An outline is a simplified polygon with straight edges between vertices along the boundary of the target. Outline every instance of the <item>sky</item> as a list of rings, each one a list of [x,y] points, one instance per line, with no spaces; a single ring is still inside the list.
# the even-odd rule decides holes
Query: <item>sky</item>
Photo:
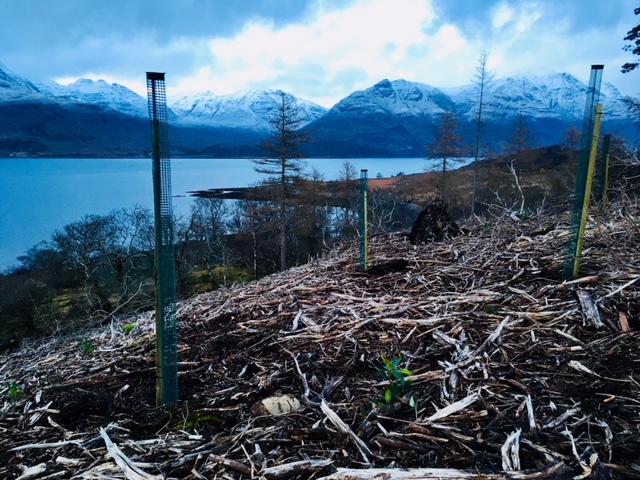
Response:
[[[17,74],[33,81],[53,80],[65,85],[81,78],[120,83],[146,97],[145,71],[165,72],[169,105],[183,96],[208,91],[221,95],[244,89],[280,89],[329,108],[354,91],[367,89],[383,79],[416,81],[440,88],[471,84],[482,52],[488,53],[488,68],[496,79],[516,75],[543,75],[555,72],[571,73],[587,84],[592,64],[605,64],[603,80],[614,84],[625,95],[640,96],[640,71],[621,74],[621,65],[636,58],[623,50],[625,34],[640,21],[634,12],[639,0],[112,0],[0,0],[0,61]]]

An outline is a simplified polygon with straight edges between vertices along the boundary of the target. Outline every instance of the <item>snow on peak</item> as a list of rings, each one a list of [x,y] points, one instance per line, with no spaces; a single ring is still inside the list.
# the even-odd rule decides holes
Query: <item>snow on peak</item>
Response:
[[[527,117],[553,119],[578,123],[583,119],[588,86],[569,73],[553,73],[545,76],[532,75],[516,76],[493,80],[485,85],[484,100],[486,119],[498,120],[515,117],[521,114]],[[422,117],[433,118],[445,111],[454,111],[463,119],[470,121],[476,118],[478,102],[478,86],[473,84],[455,87],[437,88],[418,82],[384,79],[366,90],[354,92],[336,105],[331,111],[332,115],[359,116],[363,114],[372,114],[411,117]],[[605,111],[612,117],[624,118],[628,115],[621,95],[611,84],[603,83],[600,100],[605,105]]]
[[[241,90],[230,94],[217,95],[209,91],[202,93],[183,97],[171,105],[171,109],[186,123],[213,126],[239,128],[244,128],[262,131],[269,131],[269,120],[278,106],[281,90]],[[294,100],[304,120],[301,124],[301,127],[313,121],[326,113],[327,109],[309,101],[299,99],[288,93],[284,94]]]
[[[1,61],[0,64],[0,103],[8,102],[39,102],[46,101],[46,96],[32,83],[9,70]]]
[[[110,84],[103,80],[80,79],[64,87],[54,82],[38,84],[41,90],[63,103],[77,103],[90,104],[117,111],[127,115],[146,118],[148,114],[147,100],[136,93],[117,83]]]
[[[517,107],[519,112],[525,115],[549,118],[559,118],[567,120],[579,121],[583,119],[586,103],[588,86],[573,75],[566,73],[553,73],[545,76],[512,77],[496,81],[488,96],[488,102],[493,104],[496,111]],[[605,82],[601,89],[600,102],[604,104],[606,112],[620,114],[625,110],[620,93]]]
[[[337,104],[334,108],[340,112],[355,112],[363,109],[373,112],[397,115],[409,115],[413,116],[424,115],[435,115],[454,108],[454,104],[449,97],[440,89],[425,84],[403,80],[390,81],[385,79],[365,90],[355,92]]]
[[[587,86],[573,75],[566,73],[554,73],[543,76],[532,74],[492,80],[485,86],[486,119],[497,119],[521,115],[538,118],[550,118],[579,123],[584,114]],[[446,111],[453,111],[469,121],[476,117],[478,100],[477,86],[472,84],[455,87],[438,88],[419,82],[383,79],[368,89],[354,92],[332,108],[331,113],[353,116],[378,114],[401,117],[434,117]],[[61,104],[89,104],[137,117],[148,118],[147,100],[122,85],[101,80],[80,79],[69,85],[63,86],[52,81],[33,83],[12,72],[0,61],[0,102],[53,102]],[[183,97],[170,106],[181,124],[250,129],[256,131],[266,132],[270,129],[269,121],[278,107],[282,91],[247,89],[224,95],[217,95],[211,91]],[[601,101],[609,118],[628,118],[628,113],[623,97],[613,85],[604,82],[601,91]],[[312,102],[297,98],[289,93],[283,93],[296,103],[304,120],[301,127],[327,114],[327,109]]]

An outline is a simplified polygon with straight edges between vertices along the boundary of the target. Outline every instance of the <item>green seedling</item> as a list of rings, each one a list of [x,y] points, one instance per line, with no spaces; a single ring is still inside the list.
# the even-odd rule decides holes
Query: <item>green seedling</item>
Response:
[[[520,212],[517,216],[522,222],[526,222],[531,219],[530,215],[528,213],[524,212]]]
[[[84,340],[80,342],[79,346],[82,351],[86,354],[92,354],[95,350],[95,345],[89,340]]]
[[[498,310],[495,306],[489,305],[485,305],[483,308],[483,312],[487,314],[495,314],[499,311]]]
[[[394,360],[389,359],[384,355],[382,355],[383,366],[376,368],[383,379],[390,382],[384,391],[383,398],[377,403],[382,404],[389,404],[404,395],[412,383],[410,378],[414,375],[410,370],[401,368],[402,358],[398,358]],[[415,406],[415,400],[412,398],[413,402]]]
[[[2,395],[8,398],[11,403],[16,403],[23,398],[24,398],[23,387],[15,382],[9,384],[6,392]]]
[[[131,324],[127,324],[123,325],[123,332],[125,335],[129,335],[133,333],[135,331],[136,325],[132,323]]]
[[[207,424],[216,423],[222,423],[222,419],[214,415],[205,413],[195,412],[187,417],[184,422],[175,426],[173,430],[180,431],[178,430],[192,431],[197,428],[201,428]]]

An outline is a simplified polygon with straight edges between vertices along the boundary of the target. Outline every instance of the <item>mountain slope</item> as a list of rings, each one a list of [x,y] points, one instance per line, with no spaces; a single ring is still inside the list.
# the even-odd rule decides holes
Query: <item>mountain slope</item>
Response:
[[[278,108],[280,91],[276,90],[244,90],[228,95],[216,95],[210,92],[184,97],[171,105],[172,110],[179,116],[180,120],[188,124],[250,129],[259,132],[268,133],[270,126],[269,121],[274,112]],[[327,109],[312,102],[296,98],[289,93],[285,93],[297,106],[303,119],[302,126],[307,124],[319,118],[326,113]]]
[[[83,79],[65,87],[54,82],[34,84],[15,74],[0,63],[0,157],[18,156],[73,157],[148,157],[150,148],[147,100],[121,85]],[[177,116],[169,109],[171,151],[176,156],[186,156],[209,155],[214,156],[257,155],[257,144],[263,136],[252,130],[227,127],[208,128],[198,125],[186,126],[179,122]]]
[[[315,153],[321,154],[323,145],[330,144],[333,152],[346,156],[424,156],[429,145],[434,144],[440,120],[439,115],[445,112],[454,112],[459,120],[458,134],[464,139],[468,150],[472,147],[477,127],[478,94],[475,85],[439,89],[417,82],[383,80],[369,89],[353,93],[335,106],[324,116],[306,127],[316,137]],[[569,127],[581,128],[586,100],[587,86],[569,74],[553,74],[545,77],[513,77],[492,82],[487,87],[483,115],[482,135],[485,152],[500,152],[512,144],[519,124],[523,125],[530,140],[530,147],[547,146],[564,143]],[[622,96],[613,85],[604,83],[600,101],[606,106],[602,132],[612,132],[629,139],[638,139],[635,122],[622,101]]]
[[[94,105],[101,108],[114,110],[127,115],[144,118],[148,118],[148,111],[147,100],[125,87],[116,83],[110,84],[102,80],[95,81],[87,79],[80,79],[75,82],[66,86],[60,85],[54,82],[37,84],[39,90],[61,103],[69,103]]]
[[[94,105],[73,104],[67,105],[44,103],[0,103],[0,157],[19,156],[50,157],[148,157],[150,150],[150,129],[148,119],[125,115],[117,111],[100,108]],[[238,129],[189,127],[169,125],[169,135],[172,155],[192,157],[202,155],[227,158],[238,155],[251,156],[259,154],[257,145],[261,137],[254,132]]]
[[[433,123],[437,115],[456,108],[454,102],[439,89],[427,85],[399,80],[392,82],[385,79],[367,90],[355,92],[335,105],[327,114],[309,125],[304,129],[311,131],[316,141],[310,146],[311,150],[320,153],[323,145],[330,144],[333,152],[339,156],[380,156],[399,157],[424,155],[424,146],[433,136]]]
[[[581,122],[583,118],[588,87],[574,76],[564,73],[556,73],[545,76],[517,76],[491,81],[485,88],[486,118],[495,119],[514,118],[520,115],[533,118],[551,118],[564,121]],[[471,120],[476,118],[476,108],[478,100],[477,87],[473,85],[442,90],[457,104],[459,113]],[[629,113],[622,100],[622,95],[611,83],[603,82],[600,99],[609,115],[628,118]]]
[[[47,96],[40,91],[34,84],[27,80],[12,72],[0,61],[0,103],[8,103],[21,102],[25,103],[34,102],[48,102]]]
[[[11,72],[0,63],[0,108],[6,116],[0,120],[0,155],[95,156],[148,155],[147,100],[121,85],[83,79],[65,87],[54,83],[33,83]],[[459,120],[458,134],[463,140],[463,150],[471,151],[476,137],[477,94],[473,85],[450,88],[436,88],[422,83],[403,80],[384,80],[367,89],[352,93],[329,110],[307,101],[293,97],[306,119],[304,129],[311,132],[314,140],[306,149],[307,155],[321,157],[422,157],[433,150],[442,112],[454,112]],[[581,129],[587,86],[571,75],[558,73],[546,76],[514,77],[493,81],[487,87],[482,132],[482,156],[509,150],[518,129],[525,129],[530,148],[563,144],[570,127]],[[262,153],[256,145],[269,134],[269,121],[277,104],[279,90],[247,90],[220,96],[209,92],[182,98],[169,108],[172,148],[174,155],[203,156],[258,156]],[[604,83],[601,99],[605,106],[603,132],[617,135],[638,144],[636,121],[628,112],[619,93],[613,85]]]

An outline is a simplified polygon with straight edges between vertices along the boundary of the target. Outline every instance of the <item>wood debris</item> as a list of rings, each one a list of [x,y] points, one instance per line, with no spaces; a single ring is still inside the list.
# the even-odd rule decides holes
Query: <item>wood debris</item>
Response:
[[[508,220],[443,242],[412,246],[402,235],[372,237],[369,258],[377,264],[403,259],[403,268],[375,275],[359,271],[358,245],[346,245],[309,264],[252,283],[201,295],[180,304],[179,381],[181,404],[155,409],[155,349],[153,313],[145,313],[135,320],[136,329],[127,335],[115,318],[111,325],[30,343],[0,360],[0,477],[4,479],[251,479],[389,479],[467,478],[472,479],[640,478],[640,291],[637,281],[640,277],[640,231],[627,212],[588,229],[581,277],[568,283],[561,280],[568,229],[565,219],[539,217],[519,223]],[[378,374],[382,356],[403,359],[402,366],[414,373],[404,393],[387,404],[383,393],[390,383]],[[276,397],[295,407],[277,409],[277,415],[253,406]],[[96,347],[90,353],[80,347],[85,340]]]

